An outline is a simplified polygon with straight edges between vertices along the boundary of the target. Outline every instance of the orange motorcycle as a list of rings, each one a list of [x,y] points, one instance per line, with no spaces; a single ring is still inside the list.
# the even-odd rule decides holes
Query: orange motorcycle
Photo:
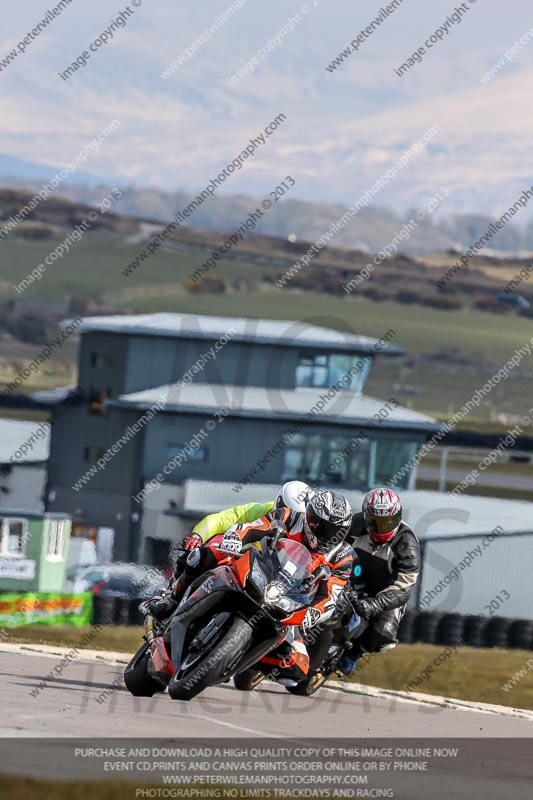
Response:
[[[257,663],[282,642],[291,626],[300,626],[321,582],[330,568],[322,566],[313,572],[313,560],[308,550],[302,544],[284,537],[285,527],[275,519],[271,534],[239,555],[240,539],[235,533],[228,532],[212,541],[209,546],[217,548],[228,557],[213,570],[203,575],[192,584],[169,619],[161,624],[148,614],[145,620],[145,642],[126,667],[124,674],[125,685],[134,696],[150,696],[167,688],[170,698],[180,700],[191,700],[207,688],[226,681]]]

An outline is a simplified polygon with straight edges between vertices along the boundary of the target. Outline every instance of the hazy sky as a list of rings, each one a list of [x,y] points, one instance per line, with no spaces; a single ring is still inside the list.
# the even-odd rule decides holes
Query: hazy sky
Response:
[[[462,4],[445,0],[405,0],[334,73],[324,68],[374,19],[385,4],[374,0],[268,0],[238,0],[243,6],[165,81],[160,74],[232,4],[232,0],[130,0],[131,15],[125,27],[116,29],[112,40],[92,54],[87,64],[64,82],[59,76],[127,7],[119,0],[75,0],[25,50],[0,71],[1,153],[51,165],[64,165],[112,119],[119,119],[120,128],[83,167],[87,172],[165,189],[200,189],[279,113],[288,115],[285,124],[224,184],[224,193],[265,194],[288,174],[297,181],[291,196],[320,201],[354,202],[410,145],[435,123],[441,127],[428,149],[382,192],[377,202],[400,210],[433,194],[442,185],[451,191],[443,212],[458,210],[502,212],[533,179],[531,155],[533,52],[533,18],[530,0],[467,0],[463,21],[450,27],[447,35],[401,78],[393,72]],[[1,0],[0,63],[55,3],[42,0],[14,4],[11,0]],[[490,82],[483,84],[480,77],[530,28],[532,38]],[[255,55],[259,64],[232,88],[227,80]],[[275,50],[259,58],[257,52],[285,26]]]

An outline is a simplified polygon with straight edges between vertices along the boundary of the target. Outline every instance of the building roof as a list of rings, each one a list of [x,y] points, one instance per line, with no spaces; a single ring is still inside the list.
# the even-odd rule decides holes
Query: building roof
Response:
[[[470,496],[457,497],[447,493],[415,491],[401,491],[405,521],[412,526],[420,539],[448,538],[455,536],[472,536],[489,533],[499,524],[505,534],[532,532],[533,503],[529,502]],[[234,492],[235,483],[192,480],[186,480],[181,511],[187,516],[197,516],[250,502],[266,502],[275,498],[279,491],[279,485],[251,484],[241,487],[238,493]],[[354,511],[360,510],[364,494],[340,489],[350,502]]]
[[[60,405],[71,399],[75,395],[77,394],[77,387],[71,385],[45,390],[40,390],[32,393],[31,398],[36,402],[48,406]]]
[[[64,386],[46,390],[39,390],[30,394],[16,394],[4,396],[0,396],[0,415],[2,407],[13,409],[19,412],[23,410],[44,410],[52,408],[56,406],[67,405],[81,404],[83,399],[83,392],[79,387],[73,386]]]
[[[31,421],[21,421],[12,419],[0,418],[0,464],[24,464],[41,463],[48,460],[50,447],[50,425],[47,423]],[[22,447],[25,452],[20,452]]]
[[[61,512],[48,512],[32,511],[0,507],[0,517],[21,518],[31,520],[45,520],[49,519],[56,520],[71,520],[71,516],[69,514]]]
[[[155,314],[121,315],[84,318],[79,328],[81,334],[89,331],[146,336],[172,337],[179,338],[217,340],[231,333],[231,341],[241,341],[261,344],[298,346],[304,348],[326,348],[330,350],[393,355],[404,354],[404,350],[396,345],[384,343],[378,347],[376,339],[347,332],[342,332],[303,321],[276,320],[235,317],[200,316],[191,314],[171,313],[156,313]]]
[[[223,408],[228,409],[231,416],[266,419],[296,420],[301,421],[310,414],[309,419],[330,424],[338,424],[395,429],[434,431],[440,427],[438,422],[430,417],[401,407],[389,409],[379,426],[375,415],[388,405],[385,401],[346,391],[338,392],[328,399],[328,389],[303,387],[292,389],[220,385],[195,382],[177,388],[175,384],[158,387],[120,396],[117,400],[108,400],[108,406],[147,409],[161,403],[165,411],[196,414],[211,414]],[[322,405],[317,408],[322,398]]]

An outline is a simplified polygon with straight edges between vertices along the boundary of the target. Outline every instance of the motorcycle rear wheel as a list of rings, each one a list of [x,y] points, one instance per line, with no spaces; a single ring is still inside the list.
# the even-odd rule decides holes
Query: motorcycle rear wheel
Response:
[[[127,689],[133,696],[142,697],[151,697],[155,694],[164,692],[165,688],[162,684],[154,679],[148,672],[148,665],[150,657],[148,646],[145,644],[140,648],[124,670],[124,681]]]
[[[249,623],[238,616],[234,621],[229,629],[220,640],[215,648],[207,653],[205,657],[193,664],[190,670],[178,678],[179,669],[172,677],[167,687],[171,699],[187,701],[191,700],[223,676],[237,656],[245,651],[253,637],[253,630]]]
[[[287,691],[295,695],[308,697],[314,695],[319,688],[326,682],[327,676],[321,673],[317,673],[300,682],[295,686],[286,686]]]

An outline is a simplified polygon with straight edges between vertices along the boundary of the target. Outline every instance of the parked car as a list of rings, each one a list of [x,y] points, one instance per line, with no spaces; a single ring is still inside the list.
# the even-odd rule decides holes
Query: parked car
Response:
[[[527,298],[520,294],[514,294],[502,292],[498,296],[499,302],[510,306],[520,311],[529,308],[531,304],[527,299]]]
[[[156,568],[151,566],[123,563],[112,563],[89,566],[77,574],[71,574],[67,575],[66,591],[70,593],[77,593],[89,591],[96,595],[115,597],[144,599],[151,596],[167,583],[164,574]]]

